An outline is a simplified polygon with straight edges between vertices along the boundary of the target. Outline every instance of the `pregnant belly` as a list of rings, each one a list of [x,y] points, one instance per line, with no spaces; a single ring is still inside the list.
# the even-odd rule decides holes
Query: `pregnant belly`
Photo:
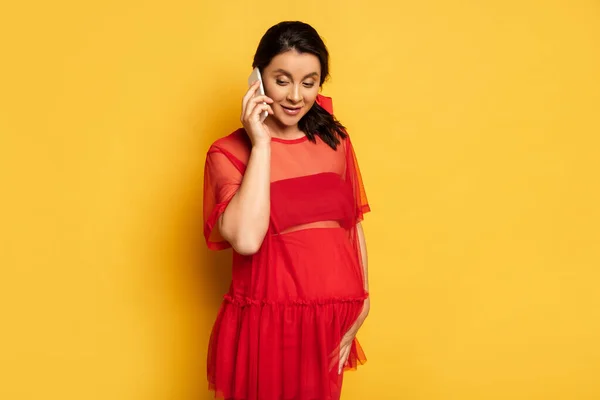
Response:
[[[346,229],[336,227],[321,227],[295,231],[271,237],[273,259],[268,268],[271,272],[270,276],[278,280],[269,292],[269,297],[286,298],[323,299],[343,299],[359,297],[363,295],[363,274],[358,255],[349,239]]]

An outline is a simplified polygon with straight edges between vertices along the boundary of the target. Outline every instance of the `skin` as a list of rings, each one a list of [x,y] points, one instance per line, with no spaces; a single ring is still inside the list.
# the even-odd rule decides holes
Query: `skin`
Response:
[[[274,57],[262,73],[263,83],[266,95],[254,97],[259,86],[258,81],[253,84],[242,99],[242,110],[240,120],[252,143],[252,148],[246,171],[240,187],[219,219],[218,226],[221,234],[240,255],[253,255],[259,250],[268,229],[270,213],[270,184],[271,138],[294,139],[306,136],[298,127],[298,122],[310,109],[316,100],[320,87],[321,66],[318,58],[314,55],[291,50]],[[357,320],[344,336],[340,344],[340,358],[337,373],[341,373],[348,358],[353,340],[368,314],[371,302],[367,299]],[[366,244],[362,226],[357,224],[358,238],[361,250],[365,290],[368,290],[368,276]],[[296,115],[287,114],[285,108],[300,108],[300,112]],[[260,113],[266,110],[270,114],[264,122],[260,122]]]
[[[358,331],[368,316],[370,309],[370,297],[367,297],[363,305],[363,308],[358,318],[348,331],[343,337],[340,343],[340,356],[338,368],[338,374],[342,373],[344,365],[348,359],[353,341]],[[366,243],[364,232],[360,222],[357,226],[358,239],[361,253],[361,259],[363,268],[364,288],[367,293],[369,291],[368,274],[368,259]]]

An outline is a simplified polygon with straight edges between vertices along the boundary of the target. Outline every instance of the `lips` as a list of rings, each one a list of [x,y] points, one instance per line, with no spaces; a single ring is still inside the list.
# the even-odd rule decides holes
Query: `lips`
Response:
[[[289,115],[295,115],[299,114],[302,108],[303,107],[288,107],[281,105],[282,108],[285,113]]]

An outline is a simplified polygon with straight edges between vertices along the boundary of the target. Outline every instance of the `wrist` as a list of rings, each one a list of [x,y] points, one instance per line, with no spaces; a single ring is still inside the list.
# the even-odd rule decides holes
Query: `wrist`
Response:
[[[359,316],[360,319],[364,321],[368,315],[370,311],[370,299],[368,298],[364,301],[363,306],[363,307]]]
[[[262,141],[257,141],[252,143],[252,150],[256,150],[254,149],[261,150],[270,150],[271,148],[271,144],[270,140],[260,140]]]

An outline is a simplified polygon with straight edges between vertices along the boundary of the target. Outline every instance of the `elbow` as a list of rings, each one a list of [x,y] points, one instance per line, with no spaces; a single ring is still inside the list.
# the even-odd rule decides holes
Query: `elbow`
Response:
[[[251,238],[240,237],[231,241],[232,248],[239,254],[245,256],[250,256],[256,254],[260,249],[262,245],[262,240],[258,240]]]
[[[266,230],[249,229],[239,225],[225,225],[221,219],[220,232],[223,237],[239,255],[250,256],[255,254],[260,250],[266,233]]]

